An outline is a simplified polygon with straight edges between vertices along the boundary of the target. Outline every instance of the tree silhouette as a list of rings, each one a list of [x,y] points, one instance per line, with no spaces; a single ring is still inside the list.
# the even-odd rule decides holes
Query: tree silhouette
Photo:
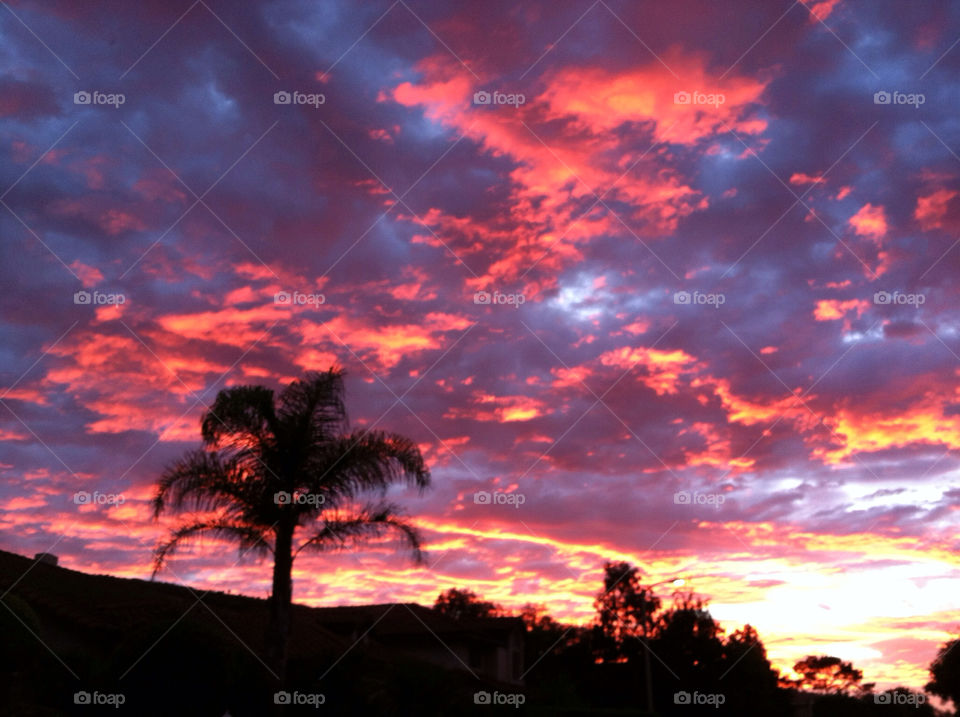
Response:
[[[530,603],[528,603],[522,607],[519,615],[523,621],[527,631],[531,633],[539,632],[543,634],[561,636],[567,629],[564,625],[553,618],[547,611],[546,606]]]
[[[723,665],[718,681],[727,698],[726,707],[732,714],[790,714],[790,708],[786,691],[778,690],[778,673],[769,662],[763,642],[755,628],[748,624],[727,637],[723,647]]]
[[[654,614],[660,607],[660,600],[641,584],[639,569],[626,562],[607,562],[604,567],[604,579],[603,590],[596,596],[598,656],[605,661],[627,660],[630,652],[635,652],[637,638],[649,635],[654,623]]]
[[[399,516],[398,506],[385,501],[386,491],[395,483],[405,483],[423,490],[430,485],[430,473],[415,442],[400,435],[364,430],[349,432],[342,369],[334,367],[325,372],[310,372],[277,395],[264,386],[239,386],[221,390],[201,421],[203,448],[191,451],[165,471],[158,484],[154,500],[154,518],[168,509],[198,511],[173,531],[169,539],[155,549],[154,576],[169,557],[184,540],[207,534],[238,541],[240,550],[273,556],[273,572],[267,645],[268,657],[280,681],[285,679],[292,596],[292,566],[300,551],[322,551],[348,548],[361,541],[394,532],[412,549],[415,560],[421,561],[420,536],[413,526]],[[295,548],[301,530],[308,532]]]
[[[463,619],[494,617],[506,616],[504,610],[494,603],[482,600],[472,591],[468,589],[462,590],[455,588],[451,588],[439,594],[433,606],[434,610],[458,620]]]
[[[724,654],[723,630],[712,616],[703,600],[689,592],[676,595],[672,606],[659,615],[656,626],[656,637],[652,649],[673,672],[685,689],[696,688],[705,690],[713,688],[725,669]],[[654,664],[664,679],[672,676],[658,659]]]
[[[960,639],[955,639],[944,644],[940,649],[936,657],[929,667],[931,678],[925,689],[929,692],[942,698],[951,700],[956,708],[960,711]]]
[[[858,687],[862,679],[862,672],[854,668],[850,662],[845,662],[837,657],[821,655],[815,656],[810,655],[794,664],[793,671],[800,675],[800,679],[793,683],[796,687],[810,689],[817,692],[828,693],[848,693]]]

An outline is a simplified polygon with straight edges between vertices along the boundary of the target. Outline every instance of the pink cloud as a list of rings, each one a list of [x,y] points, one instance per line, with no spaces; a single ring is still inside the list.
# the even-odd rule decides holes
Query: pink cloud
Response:
[[[886,236],[888,228],[884,207],[867,203],[856,212],[848,221],[853,228],[856,234],[867,238],[879,245],[880,241]]]

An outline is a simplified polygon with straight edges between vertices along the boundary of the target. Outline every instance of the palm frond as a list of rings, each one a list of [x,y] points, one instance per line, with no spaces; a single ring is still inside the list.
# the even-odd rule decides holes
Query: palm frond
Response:
[[[155,549],[152,578],[163,568],[167,560],[184,541],[205,534],[212,534],[218,537],[234,539],[238,540],[240,553],[251,552],[262,555],[272,552],[272,547],[268,541],[265,532],[257,528],[223,519],[201,520],[183,525],[171,532],[170,538]]]
[[[210,447],[219,448],[223,443],[237,449],[254,445],[261,447],[276,433],[277,421],[274,405],[274,393],[271,389],[261,386],[236,386],[220,391],[211,407],[205,413],[201,422],[201,432],[204,443]]]
[[[248,503],[255,496],[256,482],[238,466],[235,460],[223,458],[218,452],[210,452],[195,449],[167,468],[158,483],[153,501],[154,517],[158,517],[168,507],[174,510],[188,509],[205,511],[229,508],[238,504]]]
[[[311,371],[306,373],[303,378],[292,382],[279,396],[277,414],[284,430],[297,445],[308,447],[340,433],[347,424],[347,414],[344,400],[345,392],[343,379],[345,374],[341,368],[334,366],[324,372]]]
[[[352,514],[345,516],[331,513],[325,516],[324,525],[296,549],[296,555],[305,550],[319,552],[330,550],[342,550],[354,547],[368,540],[380,538],[389,533],[394,533],[411,551],[415,564],[422,564],[425,556],[421,548],[422,540],[420,533],[415,527],[401,516],[399,509],[395,504],[381,502],[376,504],[369,504]]]
[[[431,484],[430,472],[416,443],[402,436],[378,431],[357,431],[351,434],[330,439],[313,452],[303,474],[304,486],[307,490],[327,496],[328,505],[334,506],[340,502],[352,500],[365,491],[375,491],[384,494],[391,485],[400,484],[415,486],[422,492]]]

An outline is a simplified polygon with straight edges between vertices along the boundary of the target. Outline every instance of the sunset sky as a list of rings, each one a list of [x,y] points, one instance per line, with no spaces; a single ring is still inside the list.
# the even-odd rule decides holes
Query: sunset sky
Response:
[[[222,0],[75,3],[7,1],[0,11],[0,234],[4,245],[0,271],[0,550],[56,553],[66,568],[149,578],[153,547],[177,519],[151,520],[151,488],[168,462],[199,443],[199,418],[221,388],[254,382],[279,388],[308,370],[343,365],[353,425],[399,432],[417,440],[433,471],[433,490],[394,494],[427,537],[427,565],[416,568],[390,544],[296,562],[295,600],[314,605],[433,600],[444,588],[466,587],[509,608],[540,602],[558,619],[588,621],[606,560],[630,560],[654,583],[683,575],[727,630],[753,623],[781,670],[809,653],[838,655],[864,670],[865,681],[922,687],[939,644],[960,633],[960,291],[960,5],[882,0],[431,2],[426,0],[235,3]],[[238,557],[232,546],[206,541],[176,557],[161,579],[264,597],[270,590],[270,565]]]

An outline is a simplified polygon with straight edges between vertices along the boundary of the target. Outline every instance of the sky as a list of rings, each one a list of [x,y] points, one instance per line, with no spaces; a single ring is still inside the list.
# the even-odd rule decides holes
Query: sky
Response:
[[[785,670],[804,654],[836,654],[864,670],[865,681],[921,687],[938,646],[960,632],[958,532],[960,501],[960,316],[955,278],[960,270],[960,13],[957,3],[880,0],[440,2],[68,2],[11,2],[0,9],[0,404],[0,550],[56,553],[66,568],[148,579],[153,548],[178,519],[152,520],[149,498],[163,467],[200,442],[199,418],[221,388],[249,383],[280,388],[309,370],[343,366],[352,425],[399,432],[416,440],[433,470],[433,490],[393,494],[426,537],[427,563],[417,568],[392,544],[297,560],[294,599],[311,605],[432,600],[447,587],[464,587],[512,609],[534,601],[562,620],[589,621],[605,560],[628,560],[653,584],[683,576],[729,632],[748,622],[758,629],[776,666]],[[266,597],[270,568],[210,539],[178,555],[161,579]]]

